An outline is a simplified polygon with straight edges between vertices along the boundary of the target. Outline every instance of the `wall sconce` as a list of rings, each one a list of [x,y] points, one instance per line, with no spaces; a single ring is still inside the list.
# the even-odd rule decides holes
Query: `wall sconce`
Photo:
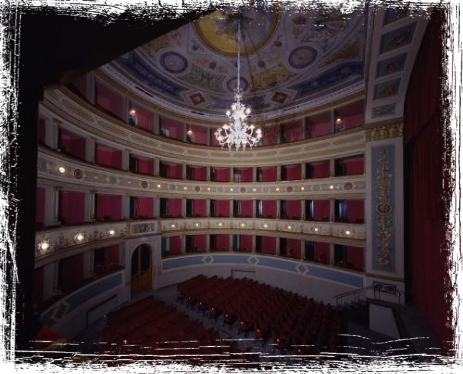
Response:
[[[38,244],[38,248],[40,252],[46,252],[50,247],[50,243],[48,238],[44,238],[46,239],[42,239]]]
[[[79,232],[74,236],[74,240],[78,243],[82,242],[85,238],[85,233],[81,232]]]

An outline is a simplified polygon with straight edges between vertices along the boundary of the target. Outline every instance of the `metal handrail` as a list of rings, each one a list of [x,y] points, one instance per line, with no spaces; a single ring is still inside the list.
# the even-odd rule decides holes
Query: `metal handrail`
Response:
[[[382,291],[383,293],[385,292],[381,290],[381,285],[379,284],[376,284],[361,288],[351,291],[346,292],[335,296],[334,297],[336,301],[336,305],[339,306],[343,298],[347,296],[354,295],[356,296],[356,301],[360,300],[359,299],[359,296],[366,291],[370,290],[374,290],[374,299],[377,299],[376,294],[377,291],[379,294],[379,300],[381,299],[381,295]],[[396,288],[395,287],[394,293],[387,293],[389,294],[398,295],[399,299],[399,306],[401,303],[401,298],[404,293],[404,292]]]

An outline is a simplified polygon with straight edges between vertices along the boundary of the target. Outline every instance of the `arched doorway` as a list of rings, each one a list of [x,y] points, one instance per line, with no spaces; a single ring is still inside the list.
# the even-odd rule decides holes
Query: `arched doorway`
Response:
[[[135,249],[132,255],[131,262],[131,293],[132,297],[135,295],[145,291],[149,291],[152,287],[152,257],[150,245],[142,244]]]

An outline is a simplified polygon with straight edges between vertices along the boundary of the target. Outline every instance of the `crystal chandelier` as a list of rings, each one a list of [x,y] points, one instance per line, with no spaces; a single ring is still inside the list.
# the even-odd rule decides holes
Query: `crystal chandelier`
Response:
[[[238,18],[237,46],[238,44],[237,71],[237,86],[235,90],[234,102],[231,106],[231,111],[227,110],[226,115],[230,122],[225,124],[215,132],[213,132],[222,148],[227,145],[230,150],[234,146],[237,151],[242,147],[244,151],[248,145],[251,148],[259,142],[262,137],[262,129],[255,129],[254,124],[248,125],[246,121],[251,113],[251,108],[244,105],[241,101],[242,97],[243,97],[240,86],[240,42],[241,36],[240,21]]]

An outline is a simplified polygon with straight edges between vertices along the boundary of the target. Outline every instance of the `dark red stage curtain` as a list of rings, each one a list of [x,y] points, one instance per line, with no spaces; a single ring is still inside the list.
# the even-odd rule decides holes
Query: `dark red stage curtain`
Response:
[[[192,235],[191,238],[192,247],[196,249],[197,252],[206,252],[207,244],[207,236],[205,235]]]
[[[190,179],[193,180],[202,181],[206,181],[207,179],[207,167],[205,166],[189,166],[190,170]]]
[[[363,250],[363,248],[359,247],[346,246],[345,251],[346,249],[346,262],[354,269],[360,271],[362,271],[364,267]]]
[[[132,155],[132,159],[133,158],[137,160],[137,172],[143,174],[148,175],[152,175],[154,170],[154,160],[146,157]]]
[[[253,182],[253,168],[235,168],[234,172],[235,174],[235,182]]]
[[[271,167],[265,167],[260,169],[261,175],[261,181],[264,182],[268,182],[277,181],[277,167],[275,166]]]
[[[295,180],[300,180],[301,178],[301,164],[296,164],[292,165],[285,165],[281,167],[284,168],[284,172],[282,174],[286,175],[285,176],[284,180],[288,181]]]
[[[97,144],[95,152],[95,160],[98,165],[112,167],[110,168],[122,169],[122,150],[118,150],[101,144]]]
[[[430,21],[411,76],[404,107],[405,120],[404,135],[406,162],[405,175],[408,181],[405,210],[408,223],[408,231],[406,239],[406,247],[408,251],[408,264],[407,269],[409,273],[407,291],[414,298],[417,305],[428,321],[437,338],[442,342],[452,341],[453,331],[447,324],[451,311],[450,301],[446,294],[449,280],[447,267],[449,250],[445,245],[446,226],[444,192],[448,185],[448,181],[444,181],[445,169],[447,163],[443,156],[444,152],[450,148],[444,141],[445,127],[441,117],[442,107],[440,96],[442,92],[441,84],[442,68],[442,49],[440,12],[434,12]]]
[[[298,239],[293,239],[287,238],[286,240],[287,256],[292,258],[299,259],[301,258],[301,241]]]
[[[351,223],[363,223],[364,221],[364,200],[345,200],[346,202],[347,221]]]
[[[86,142],[84,137],[78,135],[64,129],[59,129],[59,147],[62,152],[80,159],[85,159],[86,146]]]
[[[331,119],[331,112],[321,114],[306,119],[306,138],[312,138],[322,136],[331,133],[331,125],[330,127]]]
[[[291,142],[298,141],[302,139],[303,139],[302,129],[302,125],[301,120],[300,120],[292,122],[283,125],[282,128],[284,139],[286,143]]]
[[[313,219],[316,221],[329,221],[330,213],[330,204],[329,200],[315,200],[313,201],[314,207],[314,214]]]
[[[228,200],[216,200],[215,205],[215,216],[218,217],[230,217],[230,206],[231,202]]]
[[[279,131],[279,127],[277,126],[268,126],[270,127],[265,127],[262,129],[263,137],[261,141],[262,145],[264,146],[277,144],[278,143]]]
[[[277,201],[275,200],[263,200],[262,203],[262,217],[265,218],[276,218],[277,214]]]
[[[312,178],[326,178],[330,176],[330,162],[331,161],[327,160],[325,161],[313,162],[311,163],[312,169]]]
[[[207,201],[205,200],[193,200],[193,216],[198,217],[206,217],[207,215]]]

